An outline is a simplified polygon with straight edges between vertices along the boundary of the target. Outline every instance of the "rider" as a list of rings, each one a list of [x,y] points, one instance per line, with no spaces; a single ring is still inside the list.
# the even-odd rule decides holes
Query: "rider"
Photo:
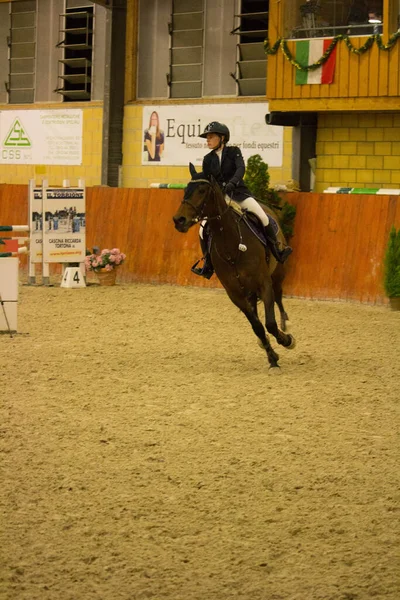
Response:
[[[263,224],[268,245],[273,255],[279,263],[283,263],[293,251],[288,245],[281,250],[273,227],[267,215],[259,204],[251,195],[243,180],[245,172],[245,164],[241,151],[238,147],[226,145],[231,137],[227,126],[215,120],[206,126],[200,137],[207,139],[207,144],[211,151],[203,158],[202,173],[207,179],[212,175],[216,180],[223,191],[228,197],[239,203],[241,207],[255,214]],[[200,237],[201,246],[204,256],[204,264],[202,268],[198,268],[196,263],[192,268],[193,272],[208,279],[212,276],[214,271],[207,245],[202,236],[203,230],[201,230]]]

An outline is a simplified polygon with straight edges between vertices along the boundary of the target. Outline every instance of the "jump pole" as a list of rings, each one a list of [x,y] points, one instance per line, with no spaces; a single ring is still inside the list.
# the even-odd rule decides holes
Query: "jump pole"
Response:
[[[0,226],[0,232],[8,232],[12,231],[21,232],[29,232],[31,228],[27,225],[12,225],[10,226]]]
[[[0,252],[0,258],[14,257],[18,256],[22,254],[27,254],[29,251],[27,247],[25,245],[24,247],[18,248],[19,249],[15,252]]]
[[[151,183],[149,187],[151,188],[166,189],[185,189],[187,186],[187,184],[179,183]]]

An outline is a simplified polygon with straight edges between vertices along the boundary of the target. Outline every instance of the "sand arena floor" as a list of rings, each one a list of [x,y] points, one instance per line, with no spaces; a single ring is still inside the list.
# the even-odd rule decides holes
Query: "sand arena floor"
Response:
[[[400,314],[383,307],[289,299],[285,302],[297,343],[295,350],[279,349],[281,375],[270,375],[267,361],[245,319],[230,302],[223,291],[148,285],[118,285],[110,288],[91,285],[81,290],[21,286],[18,336],[0,336],[1,442],[1,476],[0,600],[330,600],[400,600],[399,520],[399,484]]]

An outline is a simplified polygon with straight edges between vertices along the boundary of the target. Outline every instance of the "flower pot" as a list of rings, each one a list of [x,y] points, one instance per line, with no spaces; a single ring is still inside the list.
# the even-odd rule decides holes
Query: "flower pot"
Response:
[[[393,310],[400,311],[400,297],[389,297],[389,303],[391,310]]]
[[[100,285],[105,286],[111,286],[115,285],[117,271],[115,267],[114,269],[113,269],[109,271],[105,269],[102,269],[98,271],[96,271],[96,276],[98,281]]]

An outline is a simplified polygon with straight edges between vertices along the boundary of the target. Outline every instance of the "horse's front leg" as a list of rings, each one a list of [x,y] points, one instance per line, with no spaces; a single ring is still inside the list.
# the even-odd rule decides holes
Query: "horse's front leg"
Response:
[[[233,303],[241,310],[248,320],[254,332],[258,339],[259,344],[266,352],[270,366],[270,368],[274,368],[279,367],[278,362],[279,356],[272,348],[264,327],[258,316],[257,309],[257,297],[255,294],[247,299],[243,297],[233,296],[228,293],[229,296]]]
[[[259,344],[266,352],[270,366],[270,368],[274,368],[279,367],[278,363],[279,355],[274,351],[266,334],[265,329],[262,323],[259,319],[256,313],[252,310],[245,310],[241,309],[250,323],[253,330],[255,334],[258,338]]]
[[[263,290],[262,297],[265,309],[265,325],[268,332],[275,337],[278,343],[288,349],[291,349],[295,347],[295,339],[291,334],[287,334],[280,330],[276,322],[274,307],[274,295],[272,286],[266,286],[265,290]]]

